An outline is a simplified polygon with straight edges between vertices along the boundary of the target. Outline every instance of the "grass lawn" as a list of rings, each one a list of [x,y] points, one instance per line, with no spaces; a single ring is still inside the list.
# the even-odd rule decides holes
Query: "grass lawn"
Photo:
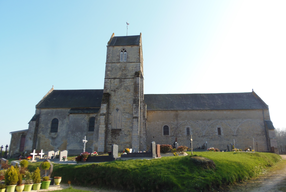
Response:
[[[159,159],[143,160],[129,160],[125,161],[121,160],[117,161],[101,163],[72,165],[54,164],[54,170],[53,175],[58,176],[62,176],[63,182],[67,183],[70,180],[72,184],[79,185],[88,185],[105,186],[118,189],[137,191],[210,191],[218,189],[222,186],[227,185],[254,177],[261,173],[264,169],[273,165],[277,162],[282,161],[279,155],[271,153],[255,153],[233,152],[194,152],[194,155],[206,157],[214,161],[216,165],[216,169],[204,169],[203,167],[195,165],[190,159],[190,156],[181,157],[164,157]],[[41,163],[34,163],[29,165],[29,170],[33,170]]]

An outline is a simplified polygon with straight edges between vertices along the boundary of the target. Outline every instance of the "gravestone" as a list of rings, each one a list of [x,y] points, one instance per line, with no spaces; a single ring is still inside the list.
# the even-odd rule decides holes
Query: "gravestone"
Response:
[[[14,166],[15,168],[16,164],[19,168],[20,166],[21,168],[20,163],[19,161],[11,161],[11,166]]]
[[[151,152],[152,158],[156,158],[156,144],[154,140],[152,143],[151,141]]]
[[[35,148],[33,151],[34,152],[29,154],[32,155],[32,161],[35,161],[35,156],[38,154],[35,152]]]
[[[157,143],[156,148],[157,157],[161,157],[160,152],[160,145],[158,144]]]
[[[2,157],[3,148],[3,144],[1,147],[0,158]]]
[[[66,150],[64,150],[60,152],[59,161],[67,161],[68,153],[68,151]],[[65,159],[62,158],[66,157],[65,158]]]
[[[45,162],[49,162],[50,163],[50,167],[49,170],[46,171],[42,169],[42,162],[40,165],[40,170],[41,178],[45,176],[49,176],[50,177],[53,171],[53,165],[50,161],[46,159],[43,163]]]
[[[42,148],[40,153],[37,154],[40,155],[40,159],[42,159],[45,153],[43,153],[43,149]]]
[[[8,160],[4,158],[1,158],[0,161],[0,170],[2,166],[2,164],[8,165]]]
[[[5,146],[6,148],[4,155],[4,158],[7,158],[8,156],[8,145]]]
[[[112,146],[112,151],[111,149],[112,154],[112,158],[118,158],[118,145],[114,144]]]
[[[54,158],[55,154],[55,152],[53,151],[49,151],[47,155],[48,157],[48,159],[50,159]]]
[[[177,149],[179,145],[178,142],[175,142],[175,148]]]

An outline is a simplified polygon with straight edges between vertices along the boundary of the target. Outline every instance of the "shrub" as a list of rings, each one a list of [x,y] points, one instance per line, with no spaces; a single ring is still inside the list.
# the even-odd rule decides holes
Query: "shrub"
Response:
[[[17,170],[18,180],[17,185],[21,185],[22,183],[22,174],[20,172],[19,168],[15,169]]]
[[[26,171],[25,174],[25,183],[28,184],[32,184],[33,183],[32,178],[32,174],[28,171]]]
[[[179,146],[177,149],[178,153],[179,152],[187,151],[188,147],[186,146]]]
[[[43,162],[41,165],[41,168],[44,170],[49,170],[50,166],[50,163],[46,161],[47,162]]]
[[[43,176],[43,181],[49,181],[49,176],[45,176],[44,178]]]
[[[29,163],[28,162],[27,160],[24,160],[20,161],[20,166],[23,168],[27,168]]]
[[[172,150],[173,149],[171,145],[167,144],[163,144],[161,145],[160,146],[160,150],[162,153],[166,153]]]
[[[6,171],[5,176],[5,184],[8,185],[16,185],[18,180],[18,177],[17,170],[12,166]]]
[[[217,148],[211,147],[206,150],[210,151],[218,152],[221,151]]]
[[[178,156],[177,152],[174,152],[173,154],[174,156]]]
[[[0,184],[0,189],[2,189],[6,188],[6,185],[1,183]]]
[[[41,183],[40,170],[38,166],[37,168],[33,173],[32,178],[34,183]]]

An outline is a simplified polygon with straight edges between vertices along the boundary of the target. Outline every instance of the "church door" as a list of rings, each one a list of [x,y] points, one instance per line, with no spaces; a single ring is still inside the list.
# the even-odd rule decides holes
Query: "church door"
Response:
[[[23,152],[24,151],[25,141],[25,135],[21,135],[20,146],[19,152]]]

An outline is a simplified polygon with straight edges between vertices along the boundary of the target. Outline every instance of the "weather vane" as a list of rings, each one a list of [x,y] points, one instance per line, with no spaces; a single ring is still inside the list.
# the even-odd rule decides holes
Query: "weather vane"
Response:
[[[126,36],[128,36],[128,27],[129,23],[127,21],[126,23]]]

